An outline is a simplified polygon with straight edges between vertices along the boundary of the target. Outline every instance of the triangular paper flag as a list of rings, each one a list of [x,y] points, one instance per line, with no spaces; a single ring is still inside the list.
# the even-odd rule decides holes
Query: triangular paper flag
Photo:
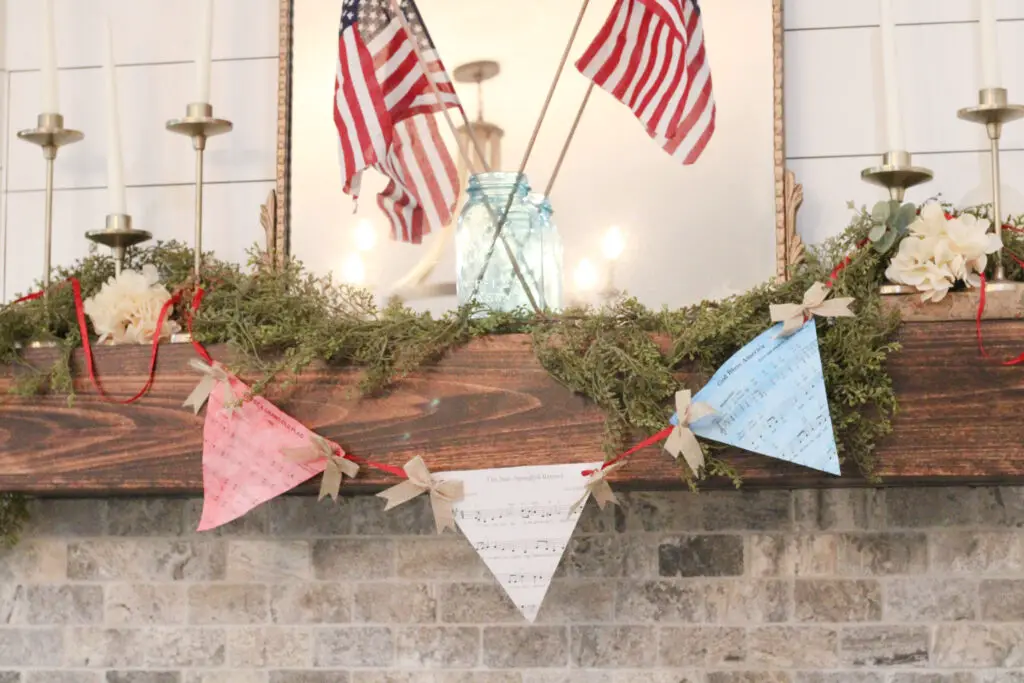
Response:
[[[219,382],[209,396],[203,434],[203,474],[204,504],[198,531],[206,531],[235,520],[259,505],[284,493],[326,469],[324,461],[302,463],[291,460],[282,453],[283,449],[305,447],[310,441],[310,430],[261,397],[254,397],[230,411],[224,407],[224,393]],[[249,387],[233,377],[232,388],[236,397],[246,396]]]
[[[532,466],[446,472],[434,475],[439,479],[458,479],[464,483],[464,498],[453,505],[456,523],[527,621],[534,621],[580,515],[583,505],[574,508],[574,504],[587,494],[584,470],[599,468],[602,462]]]
[[[790,337],[781,337],[782,323],[771,327],[741,349],[723,364],[692,400],[710,404],[717,414],[692,423],[691,430],[698,436],[836,475],[840,474],[837,450],[829,410],[815,324],[812,318]]]

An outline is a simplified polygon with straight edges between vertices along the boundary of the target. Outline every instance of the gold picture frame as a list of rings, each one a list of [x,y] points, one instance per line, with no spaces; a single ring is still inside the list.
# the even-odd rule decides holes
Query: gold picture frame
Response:
[[[786,168],[784,105],[784,47],[783,0],[773,0],[773,88],[775,216],[775,269],[777,278],[786,279],[789,268],[803,261],[804,246],[797,232],[797,213],[803,199],[802,186],[796,182],[795,174]],[[275,262],[282,263],[289,253],[289,196],[291,125],[293,14],[295,0],[279,0],[279,61],[278,70],[276,187],[261,210],[261,223],[266,233],[268,253]]]

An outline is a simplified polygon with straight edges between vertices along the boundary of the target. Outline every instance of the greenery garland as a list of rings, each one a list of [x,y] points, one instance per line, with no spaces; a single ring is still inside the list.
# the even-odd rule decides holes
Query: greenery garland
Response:
[[[238,370],[262,376],[252,387],[258,393],[274,382],[291,382],[313,361],[362,369],[360,389],[366,396],[386,391],[391,383],[482,335],[509,333],[530,333],[538,360],[552,376],[569,389],[590,398],[605,411],[606,452],[614,455],[636,438],[637,431],[649,434],[662,429],[672,411],[672,399],[682,373],[694,391],[728,358],[770,325],[769,304],[797,302],[812,283],[828,281],[834,267],[849,255],[850,261],[835,277],[835,295],[855,297],[856,317],[827,320],[817,330],[833,425],[842,461],[853,461],[862,475],[874,478],[874,445],[889,432],[897,402],[884,361],[896,348],[897,314],[884,307],[877,289],[884,280],[886,258],[878,249],[858,248],[881,223],[863,208],[843,234],[808,252],[805,261],[793,268],[788,281],[761,285],[745,293],[676,310],[650,310],[628,297],[598,309],[573,308],[557,316],[535,316],[526,311],[493,314],[470,304],[437,318],[394,303],[378,308],[368,292],[311,275],[296,261],[275,269],[257,252],[247,268],[206,257],[204,279],[208,291],[194,321],[193,336],[203,344],[228,343],[240,358]],[[25,366],[13,390],[23,395],[51,391],[74,398],[70,357],[81,341],[70,287],[55,285],[45,303],[37,299],[0,309],[0,364]],[[185,290],[176,314],[181,320],[193,289],[191,249],[172,242],[128,251],[126,268],[154,264],[169,287]],[[94,254],[56,272],[54,282],[76,277],[86,298],[114,274],[112,259]],[[51,369],[34,368],[22,358],[21,349],[31,341],[53,340],[63,352]],[[20,496],[0,497],[0,536],[12,541],[25,514],[25,502]],[[706,475],[729,477],[739,487],[740,478],[714,444],[704,444],[708,454]],[[1006,242],[1017,254],[1024,253],[1024,236],[1009,233]],[[1022,277],[1020,266],[1008,259],[1009,276]],[[698,483],[684,465],[681,477],[694,488]]]

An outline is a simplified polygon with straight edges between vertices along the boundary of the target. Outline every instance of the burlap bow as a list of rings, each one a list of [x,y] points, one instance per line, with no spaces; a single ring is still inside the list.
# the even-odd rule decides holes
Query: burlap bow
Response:
[[[235,395],[231,387],[230,377],[219,363],[208,364],[194,357],[189,364],[191,368],[203,375],[199,382],[182,405],[186,407],[191,407],[197,415],[218,383],[223,383],[224,391],[224,407],[232,412],[238,407]]]
[[[848,308],[855,299],[851,297],[842,297],[825,300],[830,290],[822,283],[818,282],[813,284],[805,293],[801,304],[774,304],[770,306],[770,314],[772,322],[785,322],[780,336],[789,336],[799,330],[805,322],[815,315],[822,317],[853,317],[854,313]]]
[[[585,493],[570,509],[570,515],[576,512],[586,501],[589,496],[593,497],[601,510],[608,504],[618,504],[617,498],[605,477],[623,466],[626,462],[620,462],[609,466],[598,469],[590,474],[587,480]]]
[[[421,457],[417,456],[408,462],[403,467],[408,479],[376,495],[387,500],[385,511],[407,502],[428,491],[438,534],[448,528],[455,529],[452,504],[463,498],[463,483],[459,481],[435,481]]]
[[[675,396],[675,400],[678,423],[669,436],[664,445],[664,449],[671,454],[673,458],[678,458],[681,454],[690,469],[695,475],[705,466],[704,454],[700,445],[690,428],[690,424],[702,418],[715,413],[714,409],[708,404],[701,402],[691,402],[691,390],[679,390]]]
[[[340,448],[336,449],[335,445],[318,435],[310,433],[310,443],[302,447],[282,449],[282,453],[292,461],[303,463],[325,459],[325,468],[322,477],[318,500],[329,497],[336,502],[343,480],[343,475],[353,479],[358,473],[360,467],[354,462],[344,457],[343,451],[339,454]]]

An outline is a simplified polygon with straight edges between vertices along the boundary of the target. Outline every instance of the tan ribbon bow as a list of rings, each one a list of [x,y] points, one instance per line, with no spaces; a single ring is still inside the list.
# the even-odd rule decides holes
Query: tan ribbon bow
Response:
[[[701,402],[691,402],[691,390],[679,390],[675,396],[675,401],[678,424],[673,430],[664,444],[664,449],[677,459],[681,454],[692,472],[696,475],[705,466],[704,453],[696,437],[690,428],[690,424],[704,417],[714,414],[715,410],[708,404]]]
[[[310,433],[310,443],[302,447],[282,449],[282,453],[292,461],[303,463],[322,459],[326,460],[319,493],[318,501],[328,496],[336,502],[343,482],[343,475],[352,478],[357,476],[359,469],[358,464],[344,457],[344,451],[319,435]],[[341,451],[340,456],[337,451]]]
[[[402,466],[408,479],[376,495],[387,500],[385,511],[407,502],[428,491],[438,534],[448,527],[455,531],[455,525],[452,504],[463,498],[463,483],[459,481],[435,481],[421,457],[417,456]]]
[[[805,292],[802,304],[774,304],[770,306],[770,314],[772,322],[784,322],[781,336],[790,336],[802,327],[802,325],[814,315],[822,317],[853,317],[854,313],[848,308],[855,299],[851,297],[840,297],[826,300],[830,290],[822,283],[816,282]]]
[[[218,382],[222,382],[224,387],[224,407],[233,413],[238,407],[236,398],[231,387],[230,377],[219,363],[209,364],[193,357],[189,364],[191,368],[203,375],[199,382],[182,405],[186,407],[192,407],[196,415],[208,399]]]
[[[619,462],[607,467],[599,468],[590,475],[587,480],[585,493],[570,509],[570,516],[584,505],[589,495],[593,497],[601,510],[608,504],[618,505],[618,500],[605,477],[623,466],[626,462]]]

